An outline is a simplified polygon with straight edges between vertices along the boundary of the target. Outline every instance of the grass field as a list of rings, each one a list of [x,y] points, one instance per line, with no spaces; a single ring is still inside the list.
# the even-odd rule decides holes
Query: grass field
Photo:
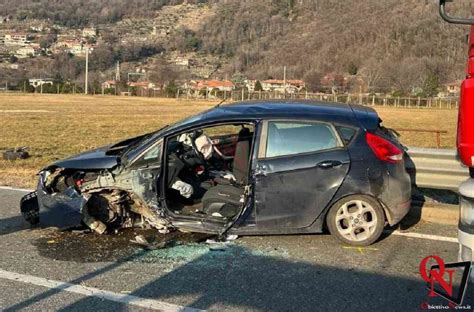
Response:
[[[89,149],[156,129],[185,117],[214,106],[217,103],[193,101],[177,101],[173,99],[159,99],[128,97],[33,95],[2,94],[0,98],[0,151],[14,147],[29,146],[32,157],[26,160],[8,161],[0,159],[0,184],[21,187],[33,187],[35,183],[35,174],[40,168],[53,161]],[[376,108],[387,127],[395,128],[436,129],[447,130],[448,134],[442,136],[442,147],[454,147],[456,128],[456,110],[399,109],[387,108]],[[402,142],[410,146],[435,147],[436,143],[434,134],[421,134],[402,132]]]

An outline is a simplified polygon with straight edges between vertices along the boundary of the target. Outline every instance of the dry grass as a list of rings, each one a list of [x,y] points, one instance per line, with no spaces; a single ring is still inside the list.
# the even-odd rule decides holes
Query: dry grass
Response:
[[[35,95],[0,95],[0,117],[1,123],[0,150],[12,147],[29,146],[32,157],[26,160],[14,161],[0,160],[0,185],[12,185],[26,187],[33,187],[35,179],[35,174],[40,168],[53,161],[89,149],[136,135],[149,132],[210,107],[216,103],[178,101],[171,99],[161,99],[118,97]]]
[[[385,126],[395,129],[417,129],[440,130],[447,131],[447,134],[441,134],[441,148],[455,148],[457,125],[457,110],[449,110],[445,109],[441,110],[431,109],[400,109],[380,107],[376,109],[382,119]],[[400,132],[402,143],[407,146],[426,147],[436,147],[436,137],[434,133]]]
[[[171,99],[161,99],[117,97],[37,95],[9,95],[0,95],[0,150],[12,147],[29,146],[32,157],[26,160],[14,161],[0,160],[0,185],[9,185],[21,187],[33,187],[35,182],[35,174],[40,168],[53,161],[89,149],[139,134],[149,132],[187,116],[212,107],[216,103],[193,101],[178,101]],[[386,125],[393,128],[422,128],[447,130],[449,134],[443,136],[442,144],[446,147],[454,147],[456,112],[445,110],[424,110],[379,108],[378,110]],[[402,142],[412,146],[435,146],[436,142],[433,134],[423,134],[403,133]]]

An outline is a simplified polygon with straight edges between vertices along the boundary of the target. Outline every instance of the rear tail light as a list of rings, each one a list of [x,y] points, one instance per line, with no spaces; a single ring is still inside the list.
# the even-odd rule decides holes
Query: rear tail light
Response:
[[[366,139],[367,143],[373,151],[377,158],[384,161],[391,163],[396,163],[402,161],[404,152],[399,148],[389,141],[381,137],[371,133],[367,132],[366,135]]]

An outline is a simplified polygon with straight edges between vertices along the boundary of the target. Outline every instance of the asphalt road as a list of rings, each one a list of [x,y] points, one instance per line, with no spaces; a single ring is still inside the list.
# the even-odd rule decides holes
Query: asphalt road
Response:
[[[448,262],[456,261],[458,245],[451,238],[456,237],[456,227],[420,223],[408,229],[408,236],[389,234],[379,242],[368,248],[353,248],[342,245],[329,235],[311,235],[244,237],[227,244],[206,244],[199,235],[173,234],[163,238],[170,241],[170,247],[148,251],[128,242],[137,232],[150,236],[150,232],[131,231],[105,236],[72,232],[61,232],[54,228],[44,226],[32,229],[25,223],[19,213],[18,201],[25,192],[0,189],[0,249],[2,253],[0,260],[0,309],[7,311],[26,310],[92,310],[102,311],[159,309],[169,311],[188,308],[212,310],[315,311],[381,311],[418,311],[426,301],[433,305],[447,305],[447,301],[441,298],[429,298],[426,286],[419,273],[419,262],[428,255],[438,255]],[[474,308],[474,284],[468,287],[464,304]],[[419,238],[420,233],[434,236]]]

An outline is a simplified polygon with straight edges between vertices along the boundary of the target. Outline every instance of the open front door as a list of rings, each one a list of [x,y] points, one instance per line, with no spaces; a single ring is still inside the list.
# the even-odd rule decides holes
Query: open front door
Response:
[[[256,222],[259,229],[267,229],[278,232],[289,231],[310,226],[318,217],[330,201],[342,183],[349,170],[349,155],[339,138],[333,126],[327,123],[310,121],[269,121],[264,123],[255,173],[255,192]]]

